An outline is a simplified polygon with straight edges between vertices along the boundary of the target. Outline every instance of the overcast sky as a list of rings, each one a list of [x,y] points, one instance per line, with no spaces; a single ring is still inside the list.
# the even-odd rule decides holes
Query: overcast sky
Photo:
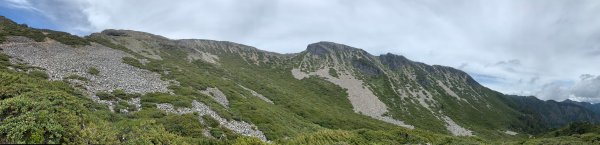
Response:
[[[563,100],[567,98],[580,101],[600,102],[600,26],[600,1],[596,0],[435,0],[232,0],[29,0],[0,0],[0,14],[34,27],[61,30],[80,35],[86,35],[106,29],[129,29],[148,32],[165,36],[172,39],[191,38],[221,40],[231,41],[254,46],[260,49],[282,53],[295,53],[304,50],[308,44],[320,41],[331,41],[361,48],[375,55],[389,52],[405,56],[410,59],[427,63],[450,66],[466,71],[483,85],[507,94],[534,95],[541,99]]]

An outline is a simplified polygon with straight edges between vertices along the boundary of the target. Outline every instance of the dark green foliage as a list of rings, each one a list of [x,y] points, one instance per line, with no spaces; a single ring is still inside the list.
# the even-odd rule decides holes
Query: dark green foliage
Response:
[[[162,117],[159,121],[159,123],[163,124],[163,125],[167,131],[183,136],[188,137],[196,137],[203,136],[202,131],[204,127],[202,125],[199,121],[197,115],[191,114],[184,114],[182,115],[168,115],[164,117]]]
[[[128,100],[134,98],[138,98],[142,96],[141,94],[137,93],[127,93],[123,90],[121,89],[117,89],[113,91],[112,94],[113,95],[117,98],[124,99],[124,100]]]
[[[63,92],[46,92],[44,93],[26,93],[22,95],[4,100],[0,104],[0,112],[5,112],[3,115],[2,125],[0,125],[0,133],[7,141],[17,143],[44,143],[77,142],[82,141],[77,137],[81,130],[79,126],[83,118],[79,113],[80,110],[86,110],[82,104],[77,103],[76,99]],[[67,107],[60,107],[62,106],[69,106]]]
[[[113,94],[106,92],[97,92],[96,95],[97,96],[102,100],[114,100],[116,98]]]
[[[100,36],[92,34],[92,35],[86,37],[89,41],[98,43],[104,46],[119,50],[127,52],[134,55],[137,54],[132,51],[121,45],[118,45],[113,43],[109,40]]]
[[[49,78],[48,74],[44,71],[38,70],[32,70],[34,71],[30,71],[29,74],[30,75],[34,77],[42,78],[43,79],[47,79]]]
[[[4,96],[4,99],[0,100],[0,112],[3,112],[0,117],[2,119],[0,125],[0,140],[5,143],[75,143],[84,141],[81,135],[81,123],[85,121],[83,114],[86,110],[85,103],[82,103],[80,98],[75,97],[72,91],[67,84],[59,82],[48,82],[41,78],[35,77],[27,77],[21,74],[11,73],[0,71],[0,88],[0,96]],[[20,88],[22,89],[11,91],[6,88]]]
[[[204,115],[203,117],[202,115],[202,118],[208,126],[215,128],[219,126],[219,122],[212,117],[208,115]]]
[[[133,66],[136,67],[140,68],[143,67],[143,64],[138,60],[134,58],[130,57],[123,57],[122,60],[122,62]]]
[[[10,65],[10,56],[7,55],[3,53],[0,53],[0,69],[6,68],[5,67]]]
[[[141,100],[142,102],[159,103],[169,103],[175,106],[176,107],[183,107],[190,108],[193,106],[191,105],[192,101],[190,99],[182,96],[175,96],[164,93],[150,93],[143,96],[142,96]]]
[[[72,74],[64,78],[67,79],[71,79],[83,81],[89,81],[89,79],[78,75],[76,74]]]
[[[595,125],[591,123],[587,122],[575,122],[551,132],[545,134],[544,136],[549,137],[569,136],[570,136],[578,134],[578,135],[590,133],[600,134],[600,125]]]
[[[526,139],[517,140],[509,143],[512,144],[566,144],[591,145],[595,145],[600,144],[600,125],[596,125],[585,122],[580,123],[572,123],[566,126],[544,134]]]
[[[95,75],[99,75],[100,72],[97,68],[93,67],[89,67],[87,71],[88,74]]]
[[[125,113],[129,111],[132,111],[134,109],[130,104],[125,101],[121,100],[122,101],[118,101],[116,105],[114,107],[115,112],[120,113]],[[128,111],[125,111],[126,110]]]
[[[569,122],[590,122],[596,124],[600,119],[594,112],[583,107],[575,104],[569,103],[558,102],[550,100],[548,101],[543,101],[531,96],[527,97],[521,96],[503,96],[504,102],[524,114],[520,118],[526,123],[524,128],[527,129],[526,131],[536,134],[544,132],[549,131],[548,129],[561,127],[562,126],[568,125]]]
[[[48,33],[46,36],[52,39],[67,45],[74,46],[81,46],[90,45],[90,42],[87,40],[78,36],[72,35],[68,33],[55,31],[51,30],[43,30],[43,31]]]
[[[372,144],[423,144],[427,143],[438,144],[474,144],[481,143],[481,140],[470,138],[466,138],[460,139],[447,136],[436,135],[424,136],[415,136],[414,133],[407,133],[403,130],[376,131],[365,129],[352,131],[338,130],[324,130],[312,133],[307,133],[281,143],[284,144],[351,144],[355,145]]]
[[[114,100],[117,98],[124,100],[128,100],[132,98],[138,98],[142,96],[141,94],[137,93],[126,93],[124,90],[120,89],[116,89],[109,93],[107,92],[97,92],[96,95],[97,96],[101,99],[104,100]]]
[[[211,135],[212,136],[216,138],[219,138],[220,139],[225,137],[225,132],[218,128],[212,128],[212,130],[211,128],[209,132]]]
[[[339,77],[337,71],[335,70],[336,69],[330,68],[328,72],[329,74],[330,75],[336,78],[338,78]]]
[[[4,42],[6,40],[5,36],[22,36],[30,38],[38,42],[44,41],[46,37],[41,31],[30,28],[26,25],[24,24],[17,24],[14,22],[10,20],[5,18],[4,16],[0,16],[0,43]]]

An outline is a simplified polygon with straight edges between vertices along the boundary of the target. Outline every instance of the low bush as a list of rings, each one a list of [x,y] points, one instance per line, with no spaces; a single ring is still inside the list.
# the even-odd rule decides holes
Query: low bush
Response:
[[[122,60],[123,63],[128,64],[135,67],[142,68],[143,66],[143,64],[138,60],[132,57],[123,57]]]
[[[171,114],[173,115],[168,115],[160,119],[158,122],[162,124],[166,127],[164,128],[168,131],[182,136],[191,137],[203,136],[203,128],[196,115],[190,113],[190,114],[177,115]]]
[[[86,81],[86,82],[90,80],[89,79],[78,75],[76,74],[72,74],[68,76],[63,79],[71,79],[75,80]]]
[[[39,70],[33,70],[29,72],[29,76],[30,74],[31,76],[45,79],[48,79],[49,77],[47,73],[43,71]]]
[[[208,115],[204,115],[203,117],[202,115],[202,118],[207,125],[214,128],[218,127],[220,124],[217,120],[212,117]]]
[[[49,30],[43,30],[43,31],[48,33],[47,36],[52,39],[62,43],[66,45],[75,46],[75,47],[80,46],[90,45],[90,42],[87,40],[78,36],[72,35],[68,33],[55,31]]]
[[[89,67],[91,68],[88,68],[87,74],[88,73],[92,75],[99,75],[100,73],[100,72],[97,68],[93,67]]]

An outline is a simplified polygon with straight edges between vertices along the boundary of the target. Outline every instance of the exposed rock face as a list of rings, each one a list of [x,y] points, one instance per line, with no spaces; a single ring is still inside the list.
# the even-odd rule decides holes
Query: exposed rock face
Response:
[[[379,75],[383,74],[383,71],[378,68],[373,62],[368,61],[364,59],[353,59],[352,62],[353,67],[357,69],[363,73],[364,74],[371,76]]]
[[[335,53],[343,51],[364,51],[362,50],[345,45],[331,42],[322,41],[322,42],[315,43],[311,44],[308,45],[306,51],[314,55],[321,57],[328,55],[331,53]]]
[[[259,130],[254,128],[258,128],[252,124],[242,121],[228,120],[221,117],[215,112],[206,105],[195,100],[192,103],[193,108],[181,108],[175,109],[172,104],[165,103],[161,104],[157,104],[157,108],[164,111],[171,113],[182,114],[197,112],[199,116],[198,117],[199,120],[202,120],[202,116],[208,115],[218,121],[220,125],[232,130],[243,135],[249,136],[256,137],[264,141],[267,141],[266,136]]]
[[[325,69],[321,69],[307,74],[298,69],[292,69],[292,74],[294,74],[294,77],[298,79],[302,79],[310,75],[316,75],[321,77],[325,77],[327,81],[329,81],[343,88],[347,89],[348,97],[352,105],[355,112],[363,114],[371,117],[377,119],[411,129],[414,129],[414,126],[408,125],[403,122],[384,115],[388,111],[386,105],[378,99],[370,89],[365,85],[363,81],[357,79],[353,76],[348,74],[342,74],[337,77],[330,76],[328,72],[329,68]]]
[[[196,52],[189,53],[187,57],[187,60],[190,62],[197,60],[201,60],[206,62],[214,64],[218,64],[219,57],[215,55],[208,53],[202,51],[196,50]]]
[[[210,96],[216,101],[223,106],[227,108],[229,107],[229,101],[227,99],[226,95],[217,88],[208,88],[205,90],[199,91],[203,94]]]
[[[404,67],[410,66],[409,65],[413,62],[409,60],[403,56],[391,54],[392,53],[387,53],[387,54],[379,56],[381,62],[393,70],[398,70]]]
[[[263,51],[251,46],[225,41],[204,40],[194,39],[185,39],[181,40],[178,40],[173,43],[173,45],[180,46],[185,49],[188,49],[188,52],[196,55],[201,56],[202,60],[210,63],[217,64],[212,61],[218,61],[219,56],[226,55],[238,55],[240,59],[252,64],[261,65],[259,64],[268,62],[273,63],[282,63],[279,61],[275,61],[281,59],[284,55],[276,53]]]
[[[4,52],[14,58],[20,60],[32,66],[44,68],[52,80],[61,80],[70,75],[75,74],[89,79],[85,86],[89,92],[93,93],[106,90],[122,89],[129,93],[167,92],[169,91],[167,87],[169,83],[160,79],[160,75],[152,72],[131,66],[122,62],[122,57],[134,57],[124,52],[93,43],[89,46],[74,48],[51,40],[44,42],[36,42],[23,37],[11,37],[8,41],[0,45]],[[95,68],[101,72],[97,75],[93,75],[86,72],[91,68]]]

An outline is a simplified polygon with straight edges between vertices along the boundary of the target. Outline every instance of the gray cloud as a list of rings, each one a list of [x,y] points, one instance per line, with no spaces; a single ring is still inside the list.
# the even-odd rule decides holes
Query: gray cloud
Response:
[[[486,86],[508,94],[536,95],[542,99],[565,99],[569,96],[555,96],[552,87],[576,87],[561,82],[578,82],[580,74],[600,74],[600,68],[592,65],[600,63],[600,19],[596,18],[600,11],[600,1],[592,0],[509,0],[497,1],[481,0],[477,1],[467,0],[442,1],[438,0],[376,0],[370,1],[348,0],[246,0],[242,1],[226,0],[185,0],[173,1],[151,0],[51,0],[42,1],[26,0],[9,0],[17,7],[24,3],[48,16],[67,31],[83,35],[109,28],[130,29],[149,32],[176,39],[181,38],[193,38],[225,40],[247,44],[262,49],[284,53],[300,52],[310,43],[320,41],[332,41],[362,48],[373,54],[380,54],[390,52],[403,55],[411,59],[431,64],[437,64],[458,67],[473,75],[490,77],[475,77]],[[579,91],[582,96],[594,93]],[[580,88],[595,90],[592,86]]]
[[[596,103],[600,103],[600,76],[597,76],[586,74],[580,76],[580,80],[573,83],[565,82],[561,83],[559,82],[555,82],[544,85],[538,95],[545,96],[549,99],[560,100],[569,99],[579,101],[583,101]]]

